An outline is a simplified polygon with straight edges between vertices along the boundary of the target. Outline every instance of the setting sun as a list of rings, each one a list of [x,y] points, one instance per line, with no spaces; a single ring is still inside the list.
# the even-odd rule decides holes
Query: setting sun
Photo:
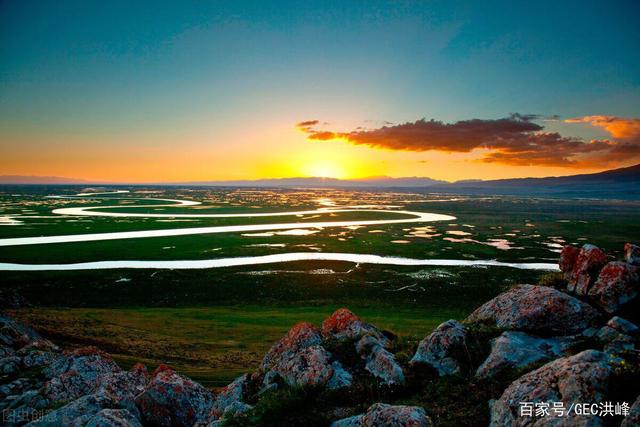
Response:
[[[313,177],[330,178],[345,178],[346,174],[344,168],[334,162],[325,160],[319,160],[311,163],[303,167],[302,172],[307,176]]]
[[[300,1],[272,0],[0,1],[0,411],[8,425],[93,426],[401,427],[599,425],[640,427],[640,130],[640,0],[596,1]]]

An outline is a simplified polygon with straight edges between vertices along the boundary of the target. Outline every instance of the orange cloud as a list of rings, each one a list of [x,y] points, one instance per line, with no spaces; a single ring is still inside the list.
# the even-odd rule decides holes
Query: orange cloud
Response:
[[[309,140],[323,141],[340,139],[355,145],[361,145],[390,150],[423,152],[428,151],[453,152],[463,153],[475,150],[485,150],[485,154],[479,160],[483,162],[507,164],[521,166],[525,165],[583,167],[640,157],[640,142],[635,139],[640,133],[640,119],[618,119],[614,117],[596,116],[567,120],[567,122],[586,122],[606,128],[613,136],[613,140],[595,140],[589,141],[579,137],[564,136],[556,132],[546,132],[542,125],[535,122],[541,116],[514,114],[508,117],[499,119],[476,119],[447,123],[441,121],[421,119],[417,121],[371,129],[358,128],[348,132],[340,132],[318,129],[320,121],[312,120],[298,123],[297,128],[307,134]]]
[[[634,118],[621,118],[613,116],[596,115],[590,116],[568,119],[565,120],[566,123],[587,123],[593,126],[602,128],[606,131],[613,137],[619,139],[640,139],[640,119]]]

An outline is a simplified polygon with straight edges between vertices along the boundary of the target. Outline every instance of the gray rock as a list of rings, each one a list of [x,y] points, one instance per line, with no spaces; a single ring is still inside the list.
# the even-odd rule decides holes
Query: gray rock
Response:
[[[403,371],[401,367],[396,360],[393,354],[380,345],[373,347],[366,357],[365,362],[365,369],[382,382],[382,384],[391,386],[404,384],[405,379]]]
[[[381,342],[378,336],[372,335],[363,335],[355,345],[357,353],[365,360],[365,369],[385,385],[399,385],[404,384],[404,374],[402,369],[396,360],[394,355],[384,347],[385,339]]]
[[[390,343],[387,337],[385,337],[381,330],[370,324],[363,321],[351,311],[345,308],[342,308],[337,310],[329,317],[323,321],[321,332],[324,338],[329,339],[335,339],[339,341],[344,341],[348,340],[355,341],[367,335],[375,338],[378,344],[387,347]]]
[[[227,407],[236,402],[243,402],[245,392],[249,379],[249,375],[245,374],[236,379],[221,390],[217,395],[213,404],[210,415],[215,419],[220,418],[223,414]]]
[[[286,335],[273,346],[263,358],[260,368],[265,373],[271,369],[271,367],[278,363],[281,359],[290,357],[299,351],[312,346],[316,346],[322,344],[322,339],[319,329],[310,324],[302,322],[295,325],[288,331]]]
[[[5,403],[6,403],[5,398],[12,395],[16,396],[21,394],[27,391],[27,390],[39,388],[39,386],[36,386],[33,381],[23,378],[18,378],[6,384],[0,385],[0,408],[3,408]]]
[[[22,358],[22,364],[24,368],[29,368],[49,365],[61,356],[59,348],[48,340],[36,340],[18,350],[15,354]]]
[[[626,262],[633,265],[640,266],[640,246],[634,245],[636,244],[626,243],[624,247],[624,257]]]
[[[604,351],[613,354],[621,354],[635,349],[636,341],[634,337],[623,332],[624,331],[629,331],[634,332],[634,324],[618,317],[614,317],[607,322],[607,324],[598,330],[595,337],[604,344]]]
[[[522,332],[507,331],[498,337],[492,340],[490,354],[480,367],[476,370],[476,376],[480,378],[494,377],[508,369],[512,369],[521,368],[537,362],[553,360],[564,355],[574,341],[573,339],[568,337],[544,338],[535,337]]]
[[[129,411],[125,409],[103,409],[90,419],[86,425],[86,427],[142,427],[142,425],[138,419]]]
[[[36,419],[42,415],[42,411],[51,403],[36,390],[27,390],[18,396],[14,396],[10,399],[11,395],[3,400],[8,404],[2,409],[7,411],[3,413],[4,421],[6,426],[13,426],[22,425],[26,422]],[[4,414],[8,414],[8,416],[4,416]]]
[[[201,385],[189,379],[178,374],[166,366],[160,365],[142,393],[136,397],[135,402],[141,414],[142,421],[146,424],[165,427],[190,427],[197,423],[206,423],[209,419],[209,414],[213,405],[214,397],[212,393]]]
[[[595,327],[590,327],[585,329],[579,334],[583,337],[588,338],[592,338],[596,336],[600,329]]]
[[[603,342],[607,343],[612,341],[620,335],[620,332],[613,328],[609,326],[605,325],[597,331],[596,335],[595,335],[597,339]]]
[[[364,414],[351,417],[336,421],[330,427],[429,427],[433,425],[423,408],[415,406],[391,405],[381,403],[377,403],[370,406]]]
[[[638,396],[635,401],[632,405],[629,413],[622,422],[620,427],[635,427],[640,426],[640,396]]]
[[[290,386],[302,386],[321,387],[326,385],[334,375],[331,359],[331,355],[322,346],[317,345],[305,348],[294,353],[280,358],[272,365],[271,370],[276,373]]]
[[[8,317],[0,316],[0,347],[6,347],[17,350],[35,341],[44,340],[41,336],[32,329],[24,325],[18,323]]]
[[[439,375],[450,375],[459,371],[459,366],[458,362],[453,356],[455,351],[464,346],[466,341],[466,329],[462,324],[453,319],[445,322],[440,325],[428,336],[419,343],[416,353],[410,361],[411,365],[420,364],[425,364],[429,365],[438,371]]]
[[[239,401],[235,401],[226,407],[222,415],[222,419],[228,419],[233,418],[246,413],[253,409],[253,406]]]
[[[362,427],[364,426],[363,422],[364,414],[353,416],[346,418],[341,419],[332,423],[330,427]]]
[[[332,355],[321,345],[322,339],[320,332],[316,327],[307,323],[299,323],[289,330],[285,336],[271,348],[261,363],[260,369],[265,375],[264,385],[268,386],[270,381],[266,381],[268,377],[274,380],[278,377],[283,379],[289,386],[311,386],[316,387],[335,386],[342,384],[341,380],[347,377],[343,374],[344,368],[336,361],[332,361]],[[335,368],[339,368],[338,376],[337,378]]]
[[[50,380],[45,386],[44,395],[52,401],[74,400],[82,396],[95,393],[104,378],[122,371],[110,356],[93,347],[85,347],[55,359],[50,365],[45,368],[44,372]]]
[[[17,356],[8,356],[0,359],[0,376],[10,376],[16,374],[20,370],[21,364],[21,358]]]
[[[45,415],[40,419],[28,424],[28,426],[51,427],[83,425],[96,414],[103,409],[112,407],[113,402],[104,396],[94,395],[86,395]]]
[[[279,374],[273,371],[269,371],[264,374],[262,383],[263,387],[258,394],[262,394],[270,390],[274,390],[278,388],[278,384],[282,379]]]
[[[565,279],[569,281],[573,273],[573,269],[575,265],[578,256],[580,252],[580,248],[571,245],[567,245],[562,249],[559,260],[559,267]]]
[[[560,418],[551,413],[549,416],[533,418],[526,416],[520,416],[520,402],[563,402],[565,408],[584,402],[599,402],[603,401],[608,390],[608,384],[613,372],[612,359],[607,354],[594,350],[587,350],[573,356],[557,359],[521,377],[508,386],[500,398],[492,402],[490,427],[513,426],[555,426],[559,425],[574,426],[599,426],[601,421],[598,417],[585,415],[567,414]]]
[[[15,355],[15,350],[12,348],[7,346],[1,345],[0,346],[0,358],[2,358]]]
[[[334,390],[351,387],[353,384],[353,377],[338,361],[334,361],[331,365],[333,370],[333,375],[329,380],[326,386],[329,390]]]
[[[636,346],[636,341],[633,337],[624,334],[620,334],[607,343],[604,348],[605,352],[618,355],[623,354],[627,352],[635,350]]]
[[[637,325],[627,320],[617,316],[613,316],[607,323],[607,327],[608,326],[624,334],[633,335],[637,333],[639,329]]]
[[[568,281],[568,290],[582,296],[586,295],[589,289],[597,277],[599,272],[607,261],[607,257],[604,251],[593,245],[589,244],[585,244],[581,249],[576,259],[571,276]]]
[[[501,328],[542,334],[567,335],[578,333],[591,326],[595,325],[600,316],[596,309],[585,303],[560,291],[548,287],[523,284],[515,287],[499,295],[476,310],[467,318],[468,322],[488,323],[493,324]]]
[[[100,379],[98,388],[96,394],[104,395],[114,402],[114,404],[121,408],[126,409],[133,415],[139,418],[140,414],[135,404],[135,400],[136,396],[143,392],[149,380],[149,376],[146,367],[142,364],[136,364],[128,371],[121,371],[105,375]]]
[[[355,347],[356,351],[360,356],[365,357],[370,354],[373,349],[378,346],[381,346],[381,344],[377,337],[370,335],[364,335],[356,342]]]
[[[640,267],[622,262],[610,262],[601,270],[597,280],[588,293],[589,299],[609,313],[613,313],[617,312],[630,302],[637,298],[640,288]]]

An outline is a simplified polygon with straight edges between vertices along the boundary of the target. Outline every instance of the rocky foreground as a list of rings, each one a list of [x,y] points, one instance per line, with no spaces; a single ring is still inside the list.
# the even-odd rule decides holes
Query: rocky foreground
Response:
[[[150,373],[141,363],[128,370],[121,369],[107,354],[91,347],[65,352],[30,328],[0,316],[0,406],[5,426],[186,426],[331,425],[335,427],[460,425],[523,426],[639,426],[640,418],[640,358],[637,323],[640,317],[640,247],[626,244],[624,261],[612,260],[596,246],[565,247],[559,259],[563,277],[548,276],[541,285],[519,284],[476,309],[463,323],[452,319],[442,324],[415,346],[362,320],[347,309],[337,310],[318,327],[307,323],[296,324],[269,351],[255,371],[241,376],[216,394],[163,364]]]

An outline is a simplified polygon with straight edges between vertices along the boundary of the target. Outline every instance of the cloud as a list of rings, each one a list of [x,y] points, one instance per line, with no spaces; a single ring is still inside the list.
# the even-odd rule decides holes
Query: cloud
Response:
[[[575,167],[590,166],[605,162],[640,156],[640,119],[623,119],[606,116],[593,116],[564,120],[568,123],[584,122],[604,129],[611,134],[612,139],[588,141],[582,138],[562,135],[556,132],[547,132],[537,121],[557,120],[557,116],[524,115],[516,113],[501,119],[474,119],[448,123],[440,121],[423,119],[396,125],[387,125],[372,129],[357,128],[348,132],[342,132],[320,129],[317,120],[301,122],[297,125],[298,129],[307,134],[308,139],[314,141],[342,140],[355,145],[363,145],[381,149],[421,152],[432,151],[465,153],[480,149],[485,151],[479,161],[515,165],[569,166]]]
[[[319,120],[307,120],[309,121],[305,121],[299,122],[296,126],[297,128],[302,129],[310,128],[311,127],[319,124]]]
[[[640,142],[640,119],[634,118],[622,118],[611,116],[595,115],[597,116],[590,116],[568,119],[565,120],[566,123],[587,123],[593,126],[599,127],[603,129],[616,139],[629,140],[638,143]]]

